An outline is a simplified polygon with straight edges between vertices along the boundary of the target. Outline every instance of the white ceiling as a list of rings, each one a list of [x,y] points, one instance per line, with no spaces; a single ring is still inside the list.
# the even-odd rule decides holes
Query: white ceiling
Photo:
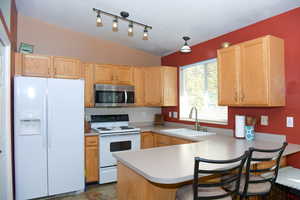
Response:
[[[44,0],[17,0],[17,7],[19,12],[24,15],[33,17],[49,23],[58,25],[76,31],[81,32],[104,39],[112,41],[157,55],[166,55],[179,49],[183,44],[182,36],[186,35],[192,38],[189,44],[193,45],[213,38],[256,22],[284,12],[300,6],[300,0],[146,0]],[[128,23],[120,22],[119,32],[116,33],[111,31],[112,22],[112,18],[107,17],[103,17],[104,26],[100,28],[95,26],[95,14],[92,10],[93,7],[109,12],[117,14],[124,10],[129,12],[131,19],[153,26],[153,29],[149,31],[150,40],[146,41],[141,40],[143,28],[134,26],[134,37],[127,37],[127,29]]]

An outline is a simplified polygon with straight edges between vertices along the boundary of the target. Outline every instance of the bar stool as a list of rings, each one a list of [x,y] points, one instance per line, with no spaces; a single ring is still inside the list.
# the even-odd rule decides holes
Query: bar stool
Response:
[[[252,196],[259,196],[265,199],[272,189],[277,177],[280,165],[280,161],[283,153],[287,145],[285,141],[280,148],[274,149],[267,149],[249,148],[249,157],[246,163],[246,173],[241,177],[239,193],[241,199],[248,198]],[[266,162],[269,161],[275,161],[273,165],[269,167],[261,169],[251,169],[251,165],[255,162]],[[258,157],[253,154],[260,154],[258,153],[271,154],[271,157]],[[262,173],[264,175],[257,175]]]
[[[216,199],[231,200],[233,196],[239,195],[238,194],[240,184],[240,180],[243,168],[244,165],[248,157],[249,153],[247,150],[243,155],[237,158],[229,160],[211,160],[198,157],[195,157],[194,170],[194,175],[193,184],[187,185],[182,187],[177,190],[176,195],[176,200],[209,200]],[[223,176],[225,174],[227,178],[225,179],[218,178],[217,182],[208,183],[210,182],[202,182],[199,178],[199,174],[213,175],[212,174]],[[230,191],[222,189],[227,185],[231,185],[235,183],[235,189]],[[219,165],[220,167],[219,169],[213,170],[208,169],[209,167],[211,165]],[[208,168],[206,169],[199,169],[199,164],[203,162],[203,167]]]

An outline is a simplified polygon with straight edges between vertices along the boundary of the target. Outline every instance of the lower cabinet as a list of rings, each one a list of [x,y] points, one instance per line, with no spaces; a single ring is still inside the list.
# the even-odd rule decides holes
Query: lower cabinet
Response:
[[[99,136],[95,135],[96,136],[85,136],[85,177],[86,183],[94,182],[98,182],[99,180]]]
[[[192,143],[193,141],[180,138],[171,136],[164,135],[156,133],[150,132],[144,132],[142,133],[141,134],[141,148],[144,149],[156,147],[168,146],[180,144],[185,144]]]

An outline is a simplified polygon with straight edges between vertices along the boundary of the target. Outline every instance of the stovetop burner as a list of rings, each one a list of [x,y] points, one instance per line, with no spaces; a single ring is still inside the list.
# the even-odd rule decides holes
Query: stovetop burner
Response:
[[[97,129],[101,131],[105,131],[118,130],[127,130],[134,129],[134,127],[125,126],[122,126],[118,127],[98,127]]]

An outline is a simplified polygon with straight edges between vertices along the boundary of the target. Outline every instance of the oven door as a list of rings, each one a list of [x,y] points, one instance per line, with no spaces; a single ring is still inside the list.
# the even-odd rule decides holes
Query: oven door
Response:
[[[118,86],[114,85],[96,84],[95,87],[95,105],[96,107],[109,106],[124,106],[134,104],[134,86]]]
[[[116,159],[113,157],[113,153],[124,151],[135,151],[140,149],[140,132],[126,132],[128,133],[123,133],[119,134],[115,133],[113,135],[109,134],[106,134],[100,135],[100,144],[99,142],[100,148],[99,146],[100,152],[100,167],[107,167],[116,165],[117,163]]]

